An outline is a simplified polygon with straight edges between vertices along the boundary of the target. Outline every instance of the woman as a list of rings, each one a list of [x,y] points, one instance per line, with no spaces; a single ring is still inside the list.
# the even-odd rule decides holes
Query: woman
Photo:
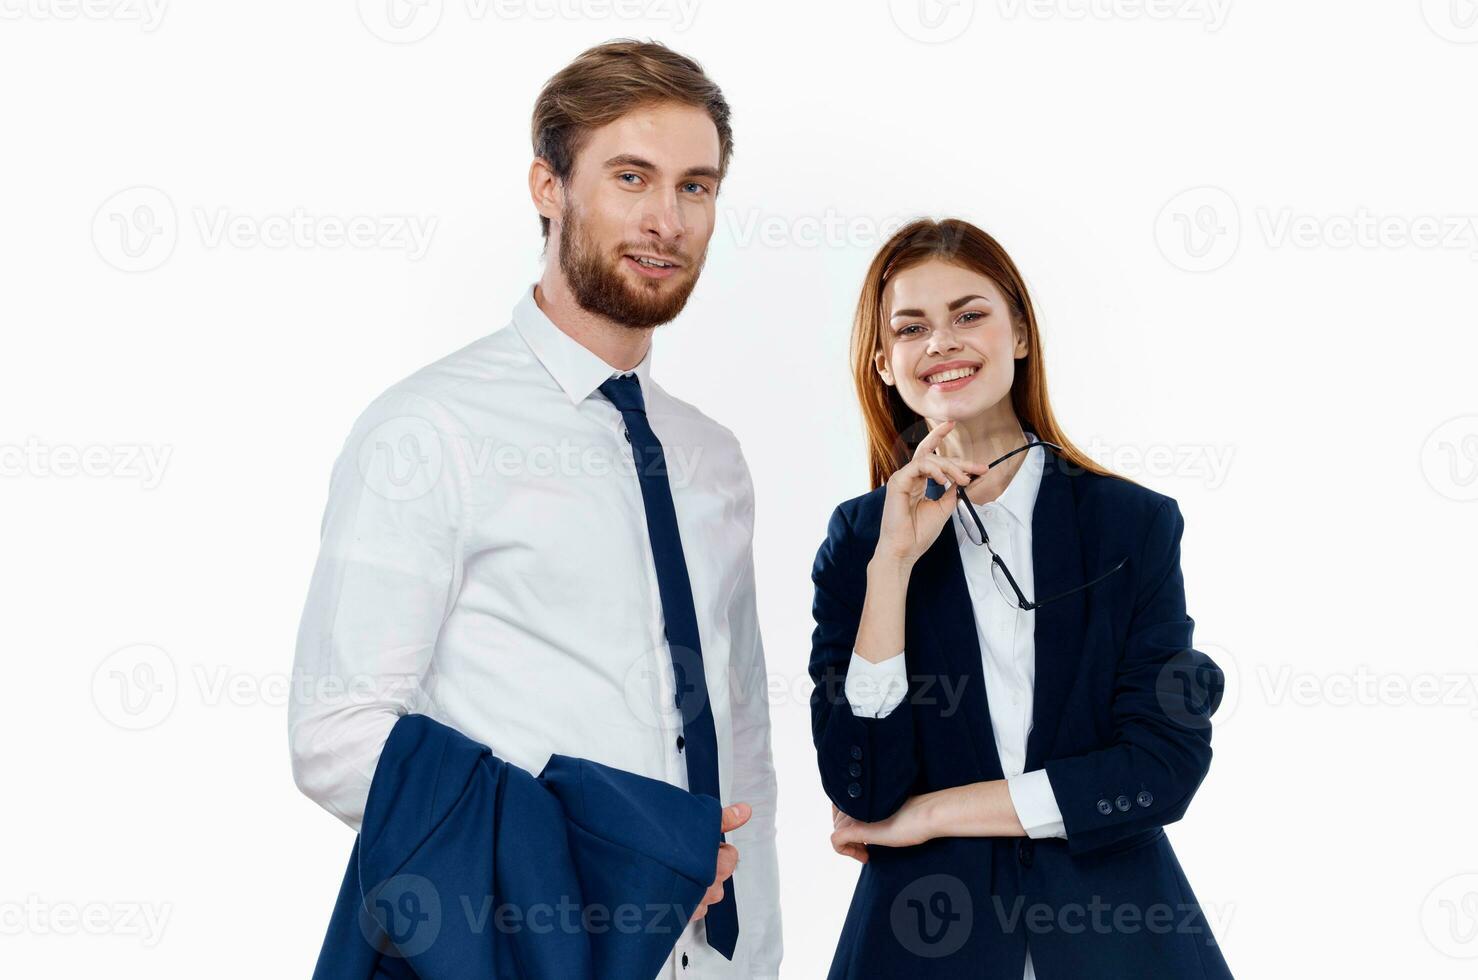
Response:
[[[1162,828],[1183,816],[1211,761],[1209,718],[1221,696],[1222,672],[1192,645],[1178,556],[1183,521],[1174,500],[1110,474],[1075,449],[1058,427],[1048,401],[1038,328],[1022,276],[997,241],[963,220],[923,221],[905,226],[882,248],[867,272],[853,330],[853,372],[868,431],[872,492],[838,505],[814,564],[813,733],[824,787],[836,806],[833,847],[864,863],[830,972],[833,979],[913,976],[1061,980],[1092,978],[1225,978],[1231,976]]]

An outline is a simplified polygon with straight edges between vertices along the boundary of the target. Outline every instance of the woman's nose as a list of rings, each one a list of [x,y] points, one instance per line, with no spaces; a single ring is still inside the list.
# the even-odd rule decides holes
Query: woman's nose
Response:
[[[947,352],[958,350],[961,346],[954,332],[948,328],[933,331],[928,348],[929,352]]]

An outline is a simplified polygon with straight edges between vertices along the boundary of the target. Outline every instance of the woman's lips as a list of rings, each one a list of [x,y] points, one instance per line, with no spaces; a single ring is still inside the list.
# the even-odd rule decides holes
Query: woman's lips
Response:
[[[957,390],[967,385],[979,375],[981,369],[980,365],[968,363],[943,364],[935,368],[922,378],[931,390],[947,392]],[[971,373],[964,377],[958,377],[950,380],[937,382],[928,382],[928,378],[955,372],[968,369]]]
[[[930,384],[930,389],[945,392],[954,391],[964,387],[974,380],[978,376],[978,372],[969,376],[955,379],[950,381]]]

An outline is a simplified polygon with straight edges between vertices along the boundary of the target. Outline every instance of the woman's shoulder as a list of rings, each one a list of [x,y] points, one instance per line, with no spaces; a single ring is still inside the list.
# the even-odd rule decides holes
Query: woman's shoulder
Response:
[[[1080,517],[1099,518],[1111,521],[1115,524],[1142,527],[1151,523],[1163,512],[1173,519],[1179,519],[1179,508],[1176,499],[1118,475],[1081,472],[1074,477],[1076,502]]]
[[[828,521],[826,535],[818,552],[818,563],[855,561],[860,554],[870,555],[878,540],[886,487],[878,487],[866,493],[844,500],[833,508]]]
[[[855,536],[870,537],[875,540],[878,535],[886,490],[886,486],[880,486],[863,494],[847,499],[836,505],[831,518],[833,530],[841,530]]]

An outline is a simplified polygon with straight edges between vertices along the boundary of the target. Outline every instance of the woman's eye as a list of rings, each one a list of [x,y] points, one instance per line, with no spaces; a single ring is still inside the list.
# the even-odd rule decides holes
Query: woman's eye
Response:
[[[982,318],[986,315],[976,311],[968,311],[959,318],[960,322],[970,323]]]
[[[919,324],[909,324],[902,327],[896,331],[896,336],[904,336],[911,335],[924,329],[923,325]]]

